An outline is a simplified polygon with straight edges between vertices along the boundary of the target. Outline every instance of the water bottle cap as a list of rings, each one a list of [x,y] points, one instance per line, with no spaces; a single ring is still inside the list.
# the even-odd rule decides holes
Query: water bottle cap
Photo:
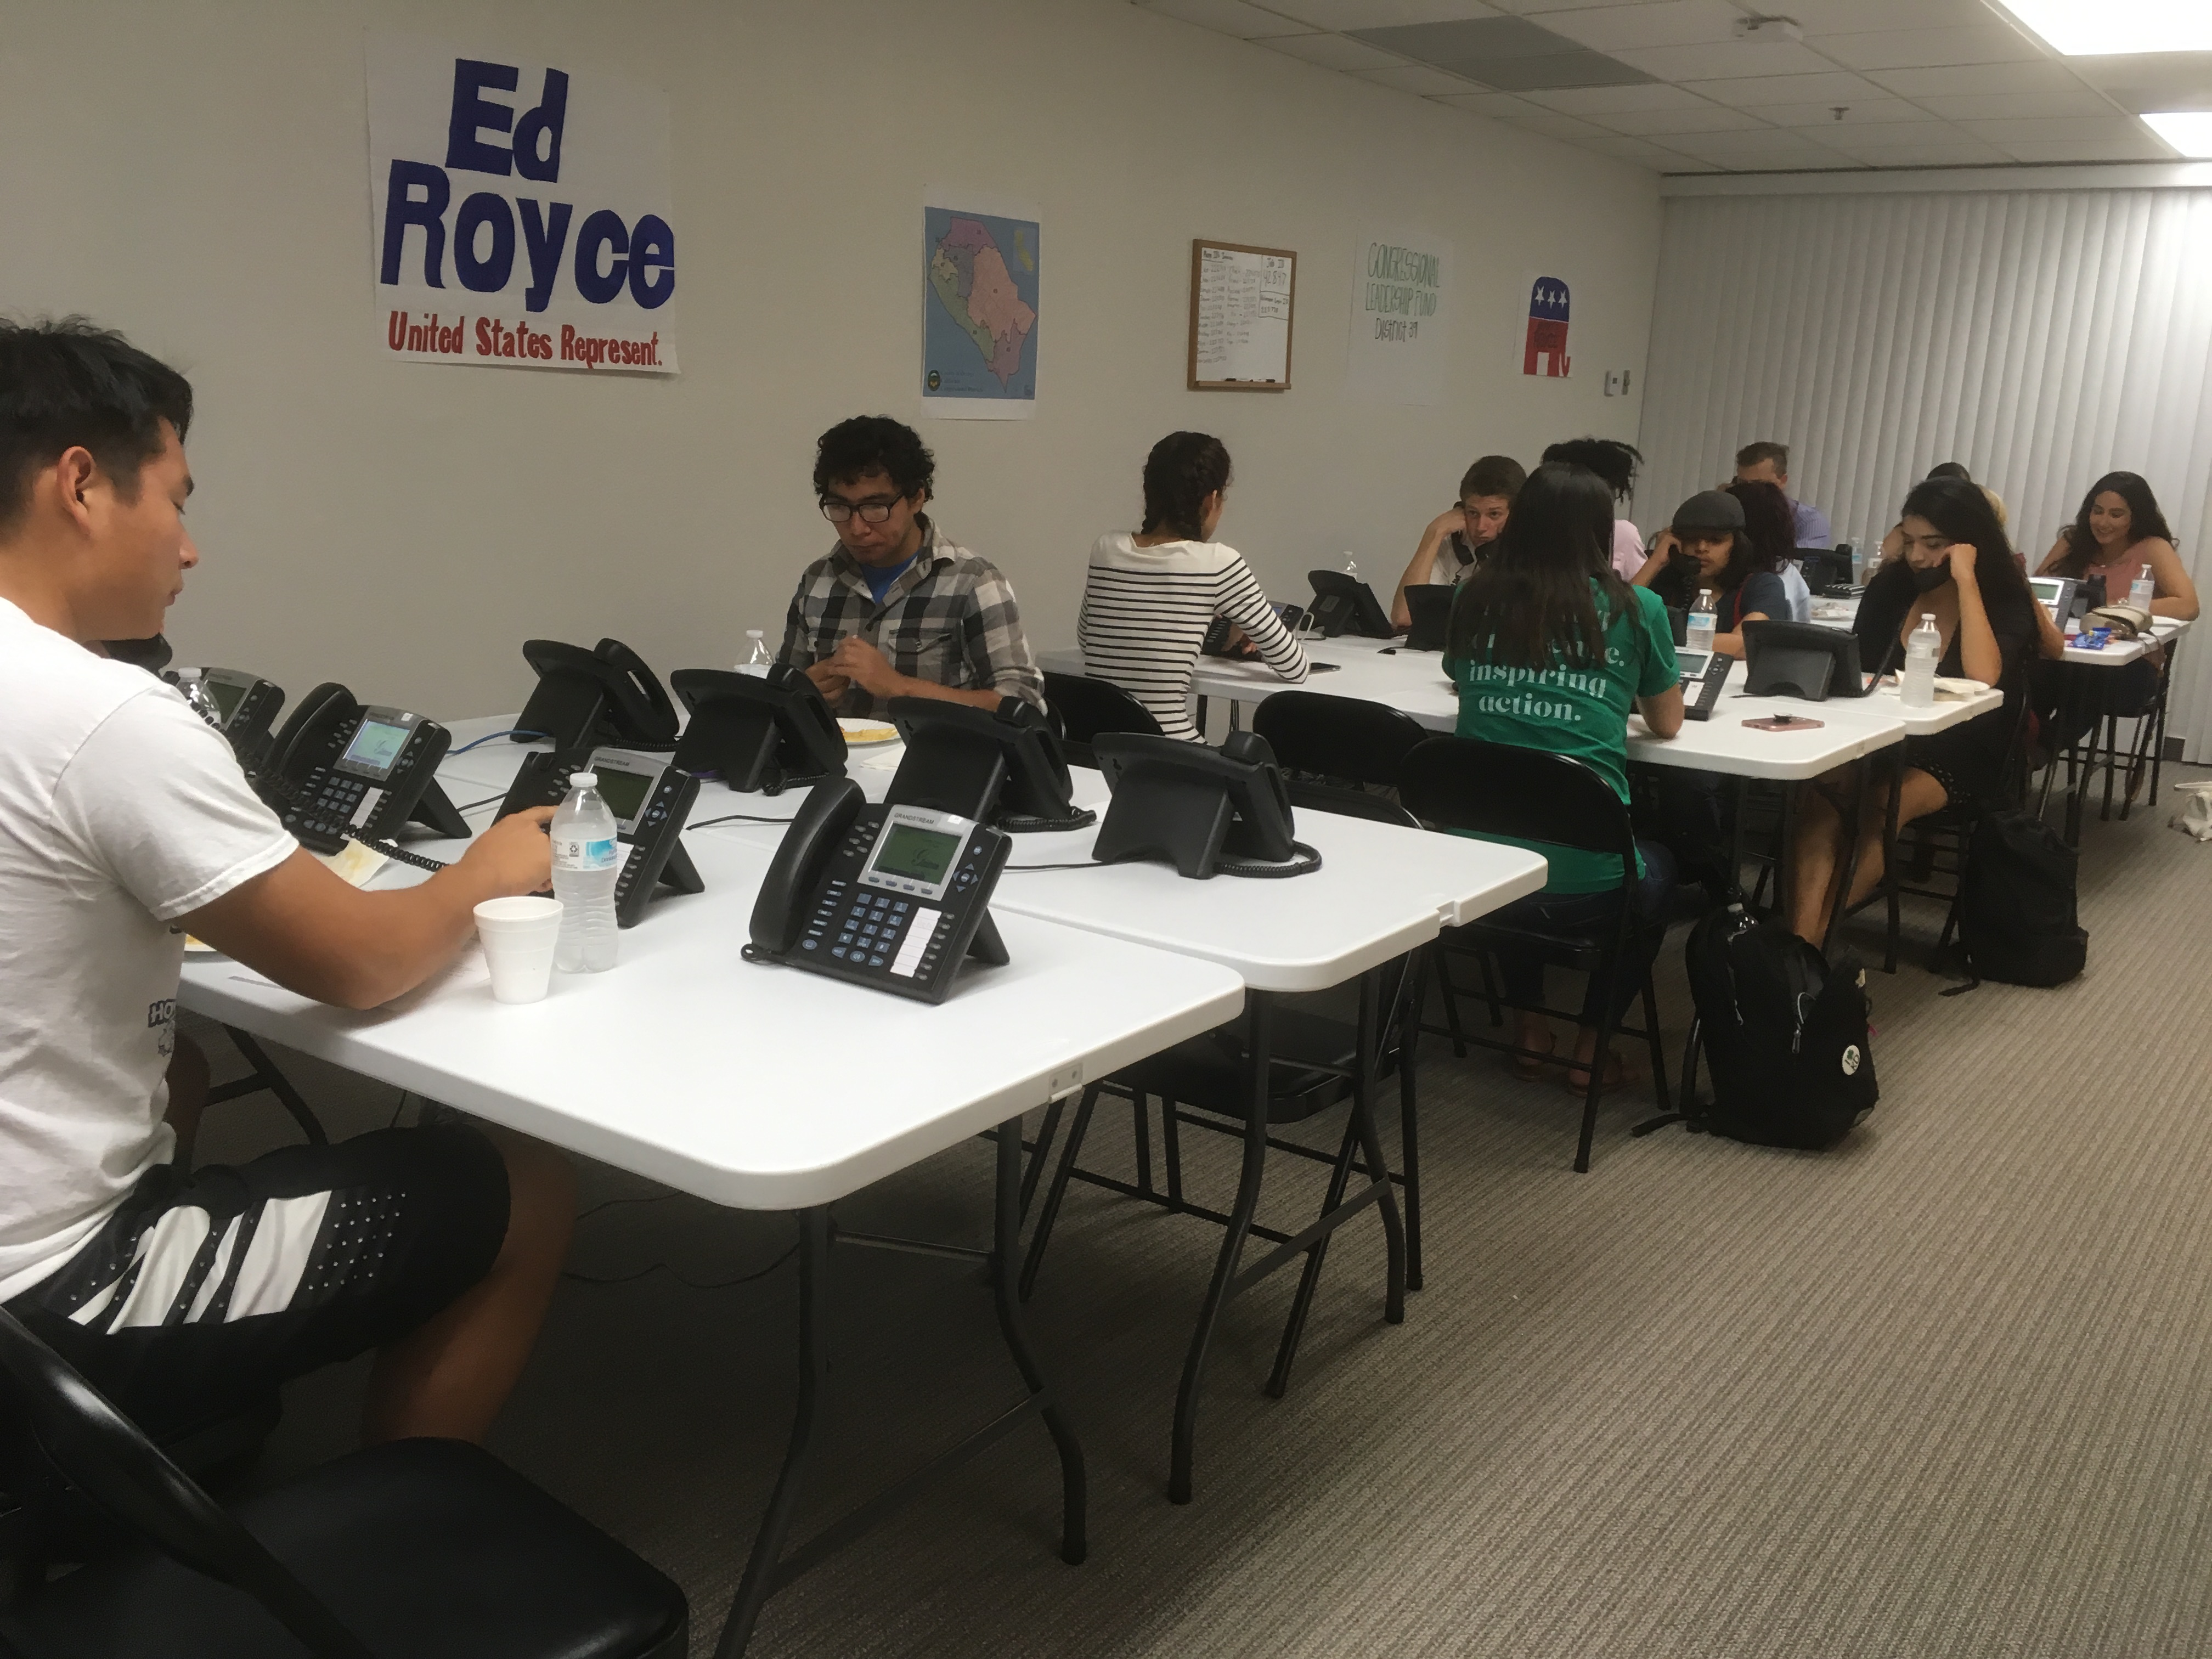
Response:
[[[747,629],[744,634],[748,639],[759,640],[764,638],[764,629]]]
[[[594,773],[586,770],[573,774],[570,780],[571,788],[586,788],[596,787],[599,780]]]

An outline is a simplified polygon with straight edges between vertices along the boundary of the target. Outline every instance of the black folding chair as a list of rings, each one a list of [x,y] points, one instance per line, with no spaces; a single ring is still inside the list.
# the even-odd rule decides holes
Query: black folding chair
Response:
[[[1454,737],[1431,737],[1407,755],[1401,768],[1401,799],[1418,817],[1432,826],[1504,836],[1618,857],[1622,870],[1620,921],[1612,939],[1596,939],[1486,919],[1445,931],[1435,947],[1436,975],[1444,997],[1448,1024],[1420,1029],[1451,1037],[1456,1054],[1464,1058],[1468,1043],[1534,1060],[1554,1058],[1503,1040],[1469,1035],[1458,1018],[1457,1000],[1463,993],[1449,975],[1449,960],[1455,955],[1480,957],[1494,1024],[1500,1005],[1513,1006],[1495,989],[1492,957],[1501,946],[1535,951],[1546,963],[1594,975],[1604,989],[1597,1048],[1590,1066],[1574,1170],[1588,1171],[1607,1048],[1615,1033],[1644,1039],[1650,1048],[1655,1094],[1662,1112],[1671,1109],[1653,981],[1648,968],[1640,972],[1644,1026],[1617,1025],[1611,1012],[1613,989],[1626,959],[1642,959],[1646,933],[1637,906],[1638,856],[1628,808],[1599,775],[1579,761],[1547,752]],[[1524,1011],[1579,1022],[1579,1013],[1534,1005]]]
[[[1032,1291],[1069,1182],[1077,1180],[1228,1226],[1233,1218],[1185,1198],[1179,1130],[1188,1125],[1240,1139],[1245,1135],[1247,1067],[1240,1023],[1232,1023],[1122,1070],[1084,1091],[1024,1259],[1020,1291],[1025,1299]],[[1420,1190],[1413,1042],[1424,969],[1418,951],[1385,967],[1376,993],[1362,980],[1363,1018],[1375,1019],[1373,1082],[1395,1072],[1399,1085],[1401,1171],[1382,1170],[1381,1177],[1403,1191],[1407,1290],[1421,1289]],[[1304,1012],[1284,1011],[1275,1018],[1270,1045],[1268,1123],[1271,1128],[1304,1121],[1352,1097],[1359,1048],[1359,1025]],[[1099,1097],[1107,1092],[1129,1099],[1134,1112],[1136,1182],[1126,1182],[1079,1167],[1078,1158]],[[1356,1109],[1334,1154],[1269,1134],[1267,1148],[1333,1167],[1321,1214],[1325,1218],[1340,1208],[1354,1173],[1371,1185],[1379,1179],[1364,1157]],[[1380,795],[1294,781],[1287,786],[1296,810],[1335,813],[1413,829],[1421,827],[1408,812]],[[1270,1396],[1283,1395],[1332,1236],[1324,1232],[1305,1247],[1307,1258],[1267,1387]],[[1041,1124],[1028,1181],[1031,1190],[1056,1133],[1063,1103],[1055,1102]],[[1150,1102],[1159,1098],[1166,1192],[1153,1185]],[[1281,1247],[1292,1243],[1291,1235],[1253,1223],[1248,1231]]]
[[[1374,702],[1309,691],[1288,690],[1276,693],[1259,703],[1252,729],[1268,742],[1279,764],[1291,771],[1330,782],[1370,787],[1395,787],[1404,757],[1431,734],[1403,711]]]
[[[1146,735],[1163,735],[1158,721],[1137,698],[1122,688],[1103,679],[1048,672],[1042,676],[1048,707],[1057,722],[1071,763],[1085,765],[1093,763],[1090,745],[1095,735],[1127,732]]]
[[[0,1419],[10,1431],[9,1484],[50,1492],[64,1483],[143,1543],[43,1584],[35,1573],[18,1600],[0,1608],[0,1643],[34,1659],[682,1659],[688,1648],[688,1607],[681,1590],[665,1576],[475,1445],[439,1439],[394,1442],[339,1458],[227,1512],[21,1322],[0,1308]]]

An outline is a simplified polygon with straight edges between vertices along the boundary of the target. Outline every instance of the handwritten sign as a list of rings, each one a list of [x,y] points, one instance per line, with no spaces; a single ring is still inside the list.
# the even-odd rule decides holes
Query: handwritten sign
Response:
[[[1197,240],[1194,240],[1188,388],[1194,390],[1280,391],[1289,389],[1296,270],[1295,252]]]

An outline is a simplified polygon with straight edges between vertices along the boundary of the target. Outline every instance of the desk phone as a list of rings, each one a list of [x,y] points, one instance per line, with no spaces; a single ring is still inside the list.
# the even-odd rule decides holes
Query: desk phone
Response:
[[[744,959],[779,963],[935,1004],[951,994],[961,963],[970,955],[995,966],[1010,960],[987,908],[1012,845],[1010,835],[960,815],[919,805],[867,805],[859,784],[842,777],[816,786],[792,823],[759,891]]]
[[[1676,657],[1680,673],[1680,684],[1686,718],[1699,720],[1708,720],[1715,711],[1735,659],[1720,652],[1696,653],[1677,648]]]
[[[242,763],[250,767],[260,762],[270,744],[271,726],[285,700],[285,692],[273,683],[247,672],[218,667],[199,667],[166,672],[161,678],[176,686],[199,714],[228,738]]]
[[[447,838],[465,839],[471,833],[434,779],[451,741],[445,727],[413,712],[360,704],[343,685],[325,683],[303,699],[275,740],[268,767],[254,782],[295,837],[313,852],[335,853],[350,838],[392,838],[407,821],[419,821]]]
[[[667,757],[603,745],[593,749],[535,752],[526,757],[496,816],[501,817],[532,806],[556,805],[567,796],[574,773],[587,770],[597,775],[599,792],[617,821],[617,838],[632,848],[618,875],[615,894],[617,926],[627,929],[643,919],[653,895],[664,885],[683,894],[703,891],[703,882],[679,838],[699,790],[698,778],[672,765]]]

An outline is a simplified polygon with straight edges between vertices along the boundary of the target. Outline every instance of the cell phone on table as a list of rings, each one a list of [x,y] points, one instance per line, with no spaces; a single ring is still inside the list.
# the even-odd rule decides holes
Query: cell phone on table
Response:
[[[1778,732],[1799,732],[1822,727],[1826,722],[1807,717],[1785,714],[1745,720],[1742,723],[1747,728]]]

